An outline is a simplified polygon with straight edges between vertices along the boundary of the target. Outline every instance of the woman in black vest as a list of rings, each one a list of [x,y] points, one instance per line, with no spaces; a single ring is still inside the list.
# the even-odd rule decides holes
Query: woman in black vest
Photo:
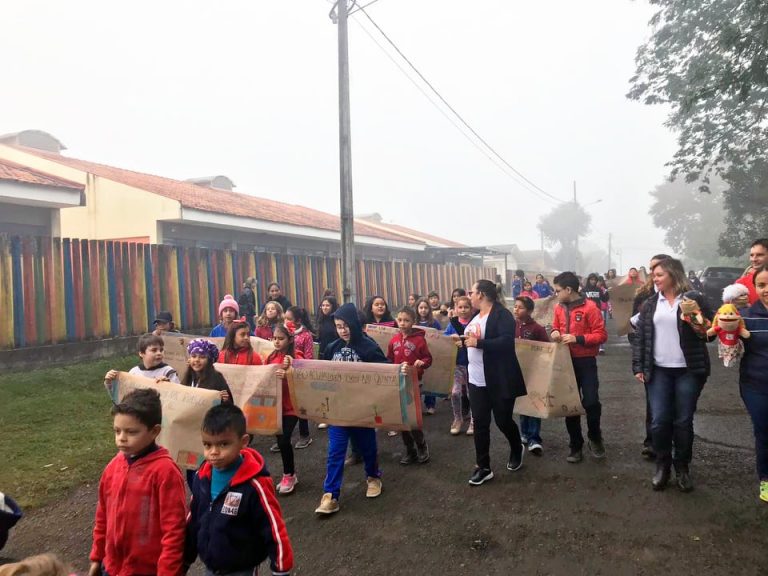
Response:
[[[458,345],[467,347],[469,362],[469,395],[474,419],[474,439],[477,465],[469,481],[470,485],[477,486],[493,478],[493,473],[490,467],[490,422],[492,413],[497,426],[509,441],[510,455],[507,465],[508,470],[515,471],[521,468],[524,451],[518,427],[513,418],[514,399],[527,394],[521,370],[515,354],[515,321],[511,312],[504,306],[501,292],[494,283],[488,280],[478,280],[468,293],[472,305],[478,312],[465,329],[463,337],[455,336]]]

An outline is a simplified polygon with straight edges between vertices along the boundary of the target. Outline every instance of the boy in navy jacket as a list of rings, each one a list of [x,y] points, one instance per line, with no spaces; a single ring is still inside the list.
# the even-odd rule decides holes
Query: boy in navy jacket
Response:
[[[201,467],[195,476],[187,528],[185,559],[186,568],[199,556],[211,574],[255,573],[256,568],[269,556],[272,573],[276,575],[288,575],[293,566],[293,553],[273,484],[262,457],[257,451],[247,447],[249,441],[244,414],[237,406],[229,403],[212,407],[205,416],[202,427],[202,438],[206,462]]]

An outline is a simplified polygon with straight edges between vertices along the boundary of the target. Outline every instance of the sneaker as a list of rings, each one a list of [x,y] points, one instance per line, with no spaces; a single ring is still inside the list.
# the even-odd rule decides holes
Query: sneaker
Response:
[[[604,355],[605,353],[605,349],[604,347],[600,347],[599,349],[599,353],[600,355]]]
[[[317,426],[318,429],[327,429],[329,425],[326,423],[319,423]]]
[[[328,515],[335,513],[339,511],[339,504],[337,499],[333,498],[332,493],[324,493],[321,499],[320,505],[315,509],[315,513],[319,514]]]
[[[567,463],[580,463],[583,459],[583,454],[581,449],[572,449],[566,459]]]
[[[277,492],[280,494],[289,494],[293,492],[298,481],[298,480],[295,474],[284,474],[277,488]]]
[[[347,466],[356,465],[361,463],[363,458],[359,455],[353,452],[345,459],[344,465]]]
[[[269,451],[272,453],[279,453],[280,451],[279,445],[276,443],[274,443],[271,447],[270,445]]]
[[[470,423],[466,431],[466,435],[470,436],[474,435],[474,425],[473,421],[470,421]]]
[[[525,448],[521,445],[519,450],[516,454],[515,450],[511,450],[510,456],[509,460],[507,464],[507,469],[510,471],[517,471],[522,467],[523,463],[523,457],[525,452]]]
[[[528,451],[534,455],[537,456],[541,456],[543,453],[543,448],[541,444],[537,442],[533,441],[535,442],[531,442],[528,446]]]
[[[419,464],[427,463],[430,459],[430,455],[428,446],[426,442],[421,446],[417,446],[417,460]]]
[[[641,454],[644,459],[649,460],[651,461],[656,459],[656,454],[651,446],[644,445]]]
[[[454,419],[451,426],[450,430],[450,434],[452,435],[456,435],[460,434],[462,422],[461,419]]]
[[[391,430],[387,432],[387,436],[389,437],[393,437],[398,436],[399,433],[396,431]]]
[[[493,479],[494,476],[492,471],[488,469],[476,467],[468,483],[473,486],[478,486],[489,480]]]
[[[403,455],[400,461],[400,465],[407,465],[415,463],[418,461],[416,452],[406,451]]]
[[[295,447],[297,449],[304,449],[308,447],[313,441],[312,437],[307,436],[309,437],[302,437],[296,442]]]
[[[376,498],[381,494],[382,490],[382,482],[380,478],[367,477],[367,485],[366,498]]]
[[[768,480],[762,480],[760,483],[760,494],[759,496],[761,501],[768,502]]]
[[[434,407],[430,407],[425,410],[426,415],[434,415],[436,411]]]
[[[528,437],[523,435],[521,435],[521,443],[524,445],[528,445],[529,441]]]
[[[604,459],[606,456],[605,448],[601,439],[595,440],[590,439],[588,442],[588,446],[592,454],[595,459]]]

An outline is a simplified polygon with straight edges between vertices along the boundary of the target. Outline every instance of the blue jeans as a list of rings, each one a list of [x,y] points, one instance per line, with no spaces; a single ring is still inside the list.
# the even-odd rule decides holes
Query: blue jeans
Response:
[[[651,427],[653,448],[659,461],[665,463],[673,462],[677,466],[682,465],[686,466],[691,462],[694,436],[693,421],[696,405],[706,379],[692,374],[685,368],[672,368],[654,367],[653,376],[647,384],[648,396],[651,408]]]
[[[768,394],[759,391],[751,387],[741,385],[740,390],[742,399],[752,420],[755,439],[755,445],[757,472],[760,480],[768,480]]]
[[[582,405],[585,411],[588,430],[588,437],[592,440],[602,440],[601,427],[601,404],[599,398],[599,385],[597,361],[595,357],[572,357],[572,362]],[[581,450],[584,443],[582,432],[580,416],[570,416],[565,418],[567,430],[570,438],[569,447],[573,450]]]
[[[425,394],[424,397],[424,404],[425,408],[435,408],[436,404],[436,396],[429,394]]]
[[[541,418],[520,415],[520,429],[521,435],[527,438],[530,443],[537,443],[541,445],[542,441],[540,434],[541,424]]]
[[[338,499],[343,479],[344,465],[349,440],[353,437],[363,459],[366,476],[377,478],[381,476],[378,464],[377,447],[375,430],[371,428],[328,426],[328,442],[327,473],[324,483],[324,492],[332,494],[333,498]]]

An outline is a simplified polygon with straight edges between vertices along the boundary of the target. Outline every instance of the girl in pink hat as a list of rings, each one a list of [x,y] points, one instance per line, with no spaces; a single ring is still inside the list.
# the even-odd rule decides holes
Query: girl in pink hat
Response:
[[[239,315],[239,306],[236,300],[228,293],[220,303],[218,309],[220,323],[212,329],[209,335],[211,337],[226,337],[229,329],[235,320]]]

